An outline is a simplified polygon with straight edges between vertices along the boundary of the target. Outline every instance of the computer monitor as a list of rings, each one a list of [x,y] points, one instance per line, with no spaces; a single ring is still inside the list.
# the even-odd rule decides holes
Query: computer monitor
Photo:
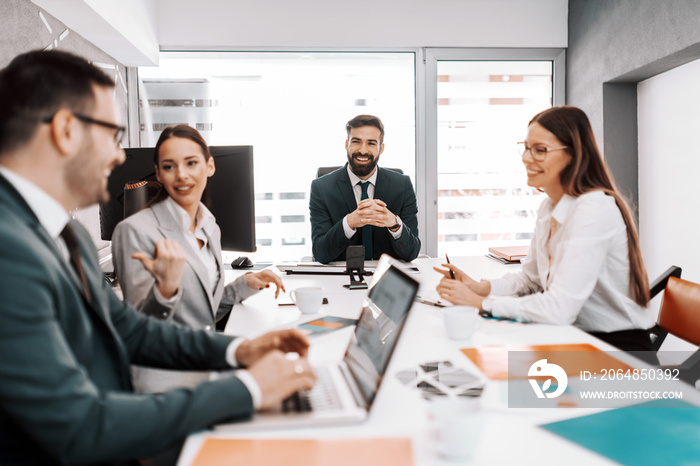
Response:
[[[210,151],[215,160],[216,170],[214,175],[208,179],[209,207],[221,229],[223,250],[251,252],[256,251],[253,146],[210,146]],[[156,180],[153,158],[154,148],[126,148],[126,161],[114,169],[108,181],[109,201],[100,205],[100,216],[101,238],[110,242],[115,226],[124,218],[124,187],[126,183],[144,181]],[[152,197],[155,192],[148,192]]]

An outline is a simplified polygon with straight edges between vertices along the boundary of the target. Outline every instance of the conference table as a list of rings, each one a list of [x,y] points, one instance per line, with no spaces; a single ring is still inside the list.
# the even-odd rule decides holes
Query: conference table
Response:
[[[422,363],[447,360],[484,381],[484,389],[481,396],[484,415],[477,448],[472,458],[456,464],[496,465],[552,463],[572,465],[619,464],[539,427],[543,424],[602,411],[596,408],[508,408],[508,381],[488,379],[472,361],[460,350],[466,347],[481,347],[493,345],[523,345],[590,344],[603,350],[612,350],[611,346],[572,326],[557,326],[485,319],[469,341],[455,341],[448,338],[442,316],[443,308],[416,302],[410,313],[367,421],[360,424],[301,428],[227,432],[218,430],[199,432],[188,436],[177,465],[188,466],[194,461],[203,442],[209,438],[262,439],[357,439],[394,437],[411,439],[413,463],[418,466],[452,465],[457,463],[443,458],[436,452],[433,429],[429,421],[430,400],[425,399],[417,388],[405,385],[396,375],[400,371],[410,370]],[[308,286],[321,286],[328,301],[317,315],[301,314],[295,305],[278,305],[270,288],[235,306],[227,324],[226,333],[254,337],[272,329],[291,327],[324,315],[352,318],[358,318],[367,290],[348,290],[342,286],[349,283],[349,276],[324,275],[282,274],[287,291]],[[340,361],[351,337],[353,326],[312,337],[309,358],[312,364]],[[519,271],[520,265],[504,265],[486,257],[453,257],[451,261],[475,279],[500,277],[506,273]],[[411,276],[420,282],[419,297],[438,299],[435,288],[441,276],[431,268],[444,262],[440,259],[425,258],[412,261]],[[644,367],[643,363],[630,356],[626,362],[633,367]],[[243,272],[227,270],[227,280],[232,280]],[[697,397],[689,401],[700,404]]]

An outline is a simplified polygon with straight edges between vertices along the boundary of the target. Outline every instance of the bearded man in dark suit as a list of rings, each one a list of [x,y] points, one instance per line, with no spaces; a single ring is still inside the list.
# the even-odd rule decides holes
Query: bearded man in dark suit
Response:
[[[313,181],[310,194],[310,217],[312,229],[312,245],[313,255],[316,260],[325,263],[336,260],[345,260],[345,252],[348,246],[362,244],[365,248],[365,260],[377,259],[384,253],[405,261],[411,261],[417,257],[421,246],[418,234],[416,197],[409,177],[395,171],[377,166],[380,156],[384,149],[384,126],[380,119],[371,115],[358,115],[346,124],[347,138],[345,145],[348,163],[344,166]]]

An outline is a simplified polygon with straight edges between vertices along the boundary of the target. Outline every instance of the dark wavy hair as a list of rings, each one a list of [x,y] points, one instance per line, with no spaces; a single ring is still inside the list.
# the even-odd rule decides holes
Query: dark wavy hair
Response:
[[[560,180],[565,194],[576,197],[592,191],[601,191],[614,198],[624,220],[627,232],[630,281],[630,292],[634,301],[641,306],[647,306],[650,298],[648,278],[641,253],[637,229],[628,203],[616,187],[613,177],[598,149],[589,119],[581,109],[571,106],[562,106],[549,108],[533,117],[529,124],[538,123],[568,147],[567,152],[572,156],[571,163],[560,172]]]

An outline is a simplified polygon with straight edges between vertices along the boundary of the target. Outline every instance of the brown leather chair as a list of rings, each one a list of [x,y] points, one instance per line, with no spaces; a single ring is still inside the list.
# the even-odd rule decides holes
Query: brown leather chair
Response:
[[[651,285],[652,298],[662,290],[664,294],[659,313],[657,325],[650,329],[650,334],[654,351],[658,351],[668,333],[700,347],[700,284],[695,283],[680,279],[681,269],[675,266],[670,268]],[[665,368],[678,369],[680,378],[693,385],[700,377],[700,350],[697,350],[679,366],[662,366]]]

